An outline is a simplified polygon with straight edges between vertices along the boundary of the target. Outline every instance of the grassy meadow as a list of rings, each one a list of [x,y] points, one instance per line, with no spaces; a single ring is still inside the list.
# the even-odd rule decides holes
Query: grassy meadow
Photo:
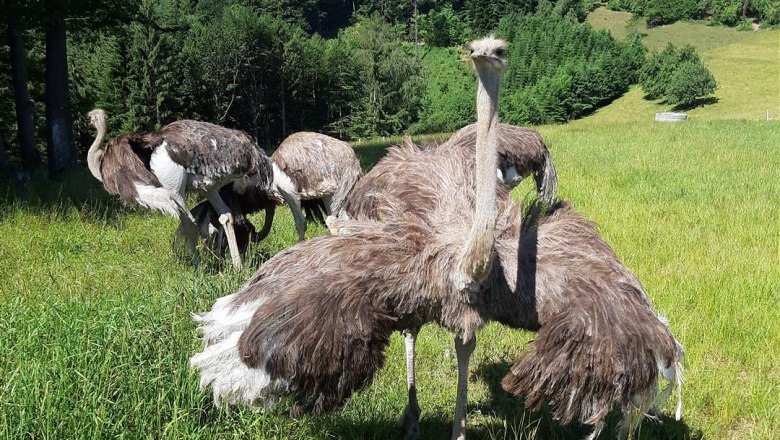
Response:
[[[403,340],[394,335],[383,371],[340,412],[317,418],[288,418],[285,405],[262,413],[241,407],[228,411],[213,406],[211,395],[198,389],[198,376],[188,366],[188,358],[202,347],[189,314],[209,309],[216,298],[234,292],[264,260],[297,241],[290,211],[279,208],[270,236],[249,252],[249,262],[242,272],[220,271],[212,259],[196,270],[174,254],[171,243],[178,221],[152,212],[120,206],[83,167],[58,185],[36,175],[27,187],[0,185],[0,378],[0,439],[128,438],[393,439],[406,401]],[[601,233],[642,281],[658,311],[670,319],[672,330],[686,348],[683,421],[669,419],[675,402],[668,402],[661,424],[644,421],[638,439],[774,439],[780,422],[780,325],[777,308],[780,297],[780,121],[761,121],[767,107],[775,118],[780,114],[778,31],[741,32],[705,49],[703,56],[720,84],[715,102],[689,112],[691,119],[684,124],[657,124],[651,120],[662,104],[644,101],[639,87],[590,117],[566,125],[538,127],[551,149],[559,175],[559,194],[600,225]],[[490,325],[479,334],[469,382],[469,437],[480,439],[559,439],[583,437],[589,430],[580,426],[558,426],[546,412],[531,413],[501,390],[500,381],[512,360],[533,338],[533,334]],[[418,383],[423,438],[448,438],[455,398],[456,362],[451,335],[432,324],[422,330],[418,346]],[[355,147],[366,169],[382,157],[387,146],[398,138],[357,143]],[[532,193],[527,181],[513,193],[521,201]],[[614,418],[600,439],[615,438]],[[321,226],[309,225],[308,237],[326,233]],[[442,138],[434,136],[418,139],[424,143]]]
[[[405,402],[402,338],[394,337],[385,368],[370,387],[355,396],[342,412],[319,418],[289,419],[282,408],[262,413],[240,408],[230,412],[213,407],[211,396],[198,390],[198,376],[188,368],[187,360],[200,346],[189,312],[207,310],[216,298],[234,291],[254,270],[249,266],[240,273],[192,268],[175,257],[170,247],[176,220],[144,211],[124,208],[108,198],[86,171],[57,186],[41,182],[25,189],[2,189],[0,275],[4,281],[0,287],[0,438],[385,438],[393,436]],[[600,231],[643,282],[659,311],[670,318],[672,328],[687,350],[684,422],[644,423],[639,438],[770,439],[780,422],[780,331],[776,308],[780,286],[780,219],[777,147],[779,123],[740,121],[703,121],[678,125],[583,123],[541,128],[555,158],[560,178],[560,193],[600,225]],[[472,438],[568,438],[588,432],[577,426],[560,427],[545,413],[525,413],[521,402],[505,395],[498,386],[512,359],[534,335],[491,325],[479,334],[471,375],[469,427]],[[453,409],[456,363],[450,335],[433,325],[422,330],[419,346],[419,383],[424,438],[446,438]],[[290,214],[282,208],[269,238],[251,251],[254,266],[296,240]],[[359,154],[376,158],[379,143],[357,146]],[[531,191],[526,183],[515,192],[520,199]],[[309,235],[324,233],[323,228],[311,227]]]

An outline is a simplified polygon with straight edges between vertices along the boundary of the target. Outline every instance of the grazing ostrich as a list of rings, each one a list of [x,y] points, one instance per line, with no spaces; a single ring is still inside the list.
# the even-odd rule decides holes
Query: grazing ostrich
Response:
[[[337,215],[342,212],[347,195],[362,175],[361,166],[352,148],[347,143],[326,135],[309,132],[300,132],[291,135],[282,142],[271,157],[274,168],[274,185],[290,207],[294,217],[299,240],[303,241],[306,228],[306,220],[302,212],[302,201],[320,199],[324,201],[325,215]],[[317,209],[310,209],[309,212],[316,213]]]
[[[197,242],[198,230],[194,219],[186,206],[185,193],[191,191],[202,192],[219,214],[219,221],[225,228],[234,267],[239,268],[241,263],[233,225],[233,215],[219,194],[219,188],[230,184],[238,193],[253,189],[264,190],[270,187],[272,179],[272,167],[265,153],[244,133],[208,123],[188,120],[177,121],[164,127],[156,133],[144,135],[129,134],[117,137],[103,144],[107,128],[106,113],[96,108],[89,113],[90,122],[97,130],[97,136],[89,150],[87,158],[90,171],[104,186],[109,193],[118,196],[125,203],[134,202],[146,208],[152,208],[180,219],[187,247],[197,263]]]
[[[548,150],[539,133],[531,129],[514,126],[509,124],[499,123],[496,129],[498,160],[497,174],[502,181],[511,188],[519,184],[524,178],[533,173],[536,181],[539,198],[548,202],[554,200],[557,184],[557,174]],[[396,184],[396,177],[406,164],[391,160],[383,160],[378,163],[356,184],[346,200],[344,214],[339,218],[332,218],[327,221],[332,234],[338,233],[338,221],[351,218],[377,219],[379,199],[393,196],[393,192],[399,189]],[[461,154],[460,149],[465,149],[473,158],[476,141],[476,124],[471,124],[460,129],[445,143],[425,150],[431,155]],[[468,164],[473,165],[472,158]],[[407,138],[406,143],[412,142]]]
[[[236,192],[230,184],[219,190],[219,195],[228,206],[234,217],[234,227],[237,244],[240,254],[244,255],[249,243],[256,243],[266,238],[270,231],[275,213],[276,206],[284,202],[273,190],[261,191],[247,191],[243,193]],[[207,201],[203,201],[190,210],[202,237],[208,237],[206,241],[207,246],[218,257],[223,258],[228,247],[225,229],[219,221],[219,215],[212,205]],[[266,212],[263,227],[259,233],[246,216],[263,210]],[[183,226],[180,225],[175,234],[176,238],[184,236]]]
[[[282,395],[291,395],[296,403],[293,412],[307,411],[315,414],[342,406],[354,391],[368,384],[384,360],[384,353],[391,331],[415,328],[434,320],[454,332],[459,368],[453,438],[465,438],[468,359],[475,346],[474,332],[483,325],[486,304],[478,297],[483,285],[502,281],[494,275],[495,233],[511,226],[518,213],[504,191],[497,200],[496,151],[497,98],[500,79],[506,65],[504,41],[489,38],[471,43],[472,58],[479,81],[477,95],[478,119],[475,170],[464,168],[463,161],[468,152],[438,158],[411,147],[390,149],[390,156],[417,157],[396,177],[408,196],[381,209],[386,215],[384,223],[369,220],[348,222],[346,235],[318,237],[284,250],[263,265],[237,293],[218,299],[210,311],[197,318],[207,347],[191,358],[191,365],[200,371],[202,387],[211,387],[217,402],[271,405]],[[451,188],[471,188],[475,190],[451,192]]]
[[[499,161],[498,165],[499,177],[512,189],[524,179],[533,173],[540,200],[550,203],[554,199],[557,185],[557,174],[548,149],[540,134],[532,129],[502,123],[497,126],[497,140]],[[453,146],[471,148],[476,144],[476,124],[471,124],[457,131],[442,147]]]

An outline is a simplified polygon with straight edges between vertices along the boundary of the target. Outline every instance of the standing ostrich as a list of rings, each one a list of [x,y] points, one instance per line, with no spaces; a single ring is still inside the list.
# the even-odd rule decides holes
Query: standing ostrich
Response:
[[[185,201],[186,191],[202,192],[219,214],[219,222],[225,229],[234,266],[240,269],[241,261],[233,227],[233,217],[229,208],[219,195],[219,188],[229,184],[238,192],[271,187],[272,167],[265,153],[244,133],[204,122],[183,120],[169,124],[156,133],[144,135],[129,134],[117,137],[103,144],[107,128],[106,113],[99,108],[89,112],[90,123],[97,129],[97,136],[89,150],[87,158],[90,171],[104,186],[109,193],[118,196],[125,203],[134,202],[146,208],[152,208],[180,219],[187,246],[197,263],[197,245],[198,229]]]
[[[384,362],[384,352],[392,331],[419,327],[426,322],[436,321],[454,333],[459,364],[456,407],[452,435],[456,440],[465,438],[468,360],[475,347],[474,333],[484,324],[484,304],[479,297],[482,284],[498,282],[493,279],[495,230],[505,229],[518,214],[505,192],[497,202],[496,153],[497,102],[500,79],[506,65],[504,41],[488,38],[471,43],[471,55],[479,81],[477,93],[478,122],[475,170],[465,169],[462,155],[435,157],[412,147],[391,149],[390,155],[416,157],[397,177],[408,197],[381,209],[387,215],[385,223],[370,220],[349,222],[347,235],[318,237],[284,250],[272,258],[236,293],[217,300],[211,311],[197,317],[207,347],[191,358],[191,365],[200,371],[202,387],[211,387],[216,402],[271,405],[287,393],[297,402],[292,412],[307,411],[316,414],[342,406],[354,391],[367,385]],[[452,193],[451,188],[475,188]]]
[[[361,166],[352,148],[347,143],[326,135],[309,132],[300,132],[291,135],[282,142],[271,157],[274,168],[274,184],[292,211],[300,241],[304,240],[306,222],[301,207],[302,201],[320,199],[324,202],[326,215],[339,214],[343,209],[347,196],[362,174]],[[316,215],[317,211],[313,205],[308,211]]]
[[[604,416],[614,401],[639,416],[657,393],[658,377],[679,379],[681,350],[662,321],[657,319],[640,285],[593,229],[592,225],[570,209],[557,208],[528,221],[524,231],[518,222],[519,212],[503,187],[496,188],[495,157],[490,157],[495,113],[480,111],[480,123],[489,133],[478,136],[476,160],[462,147],[459,154],[435,155],[410,145],[391,148],[385,161],[401,162],[397,197],[380,198],[378,210],[385,223],[368,219],[344,222],[345,235],[315,238],[281,252],[261,267],[257,274],[236,293],[217,300],[211,311],[197,318],[207,347],[191,359],[191,365],[201,372],[201,387],[212,387],[216,402],[272,405],[283,395],[291,395],[296,403],[292,412],[308,411],[316,414],[342,406],[354,391],[367,385],[384,361],[383,351],[393,330],[418,329],[425,322],[436,321],[456,333],[458,384],[453,437],[464,439],[468,362],[475,345],[475,333],[489,318],[518,328],[540,329],[540,334],[591,335],[591,322],[604,323],[598,328],[606,338],[547,339],[519,361],[530,359],[527,374],[542,377],[547,365],[534,359],[559,359],[572,352],[578,364],[570,371],[557,364],[555,389],[529,392],[511,380],[524,372],[515,367],[503,385],[514,393],[536,396],[529,404],[572,402],[575,418],[600,426]],[[484,46],[493,47],[492,58],[477,65],[477,71],[501,71],[502,47],[491,40],[473,43],[474,57],[485,56]],[[419,435],[413,364],[410,373],[409,433]],[[478,197],[493,185],[492,197],[485,209],[477,210]],[[470,246],[490,242],[486,255]],[[478,101],[484,105],[488,95],[481,86]],[[486,75],[484,84],[497,86],[498,81]],[[468,238],[463,237],[464,225],[472,225]],[[603,369],[588,371],[589,360]],[[613,351],[600,349],[613,343]],[[431,174],[433,164],[441,172]],[[491,260],[492,248],[498,257]],[[469,165],[476,162],[477,173]]]

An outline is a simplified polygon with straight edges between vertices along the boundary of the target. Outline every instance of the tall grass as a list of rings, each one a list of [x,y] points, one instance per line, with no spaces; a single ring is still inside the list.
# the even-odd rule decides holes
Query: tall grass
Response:
[[[175,256],[170,243],[177,221],[153,213],[121,207],[108,198],[85,171],[59,186],[37,181],[30,190],[0,189],[0,394],[0,438],[58,439],[63,438],[387,438],[395,435],[397,420],[406,405],[402,340],[394,336],[385,367],[370,387],[355,396],[343,411],[325,417],[290,419],[284,407],[264,412],[215,409],[210,396],[198,389],[198,378],[186,361],[201,346],[188,313],[207,310],[216,298],[232,292],[254,272],[251,266],[238,273],[192,268]],[[670,318],[672,329],[687,349],[684,423],[644,424],[639,438],[771,439],[780,423],[780,327],[776,320],[780,288],[780,184],[777,177],[780,124],[732,121],[673,124],[590,124],[585,121],[573,125],[541,128],[558,167],[561,194],[599,224],[603,235],[643,282],[658,310]],[[499,382],[512,359],[534,335],[491,325],[479,334],[470,383],[469,434],[474,438],[571,438],[588,432],[581,426],[560,427],[545,413],[526,413],[521,402],[501,392]],[[435,326],[424,327],[419,345],[419,383],[423,438],[447,437],[455,395],[456,362],[450,335]],[[251,251],[253,267],[295,241],[294,226],[287,209],[281,209],[269,238]],[[358,146],[357,152],[379,156],[384,144]],[[532,186],[525,182],[515,194],[522,199]],[[309,235],[324,233],[323,228],[311,227]]]

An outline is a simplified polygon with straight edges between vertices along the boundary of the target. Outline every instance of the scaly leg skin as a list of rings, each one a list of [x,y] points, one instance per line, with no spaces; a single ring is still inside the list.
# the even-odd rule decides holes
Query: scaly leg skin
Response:
[[[197,248],[197,242],[199,234],[197,225],[189,210],[188,211],[185,206],[180,209],[179,217],[180,221],[180,225],[175,234],[174,241],[175,245],[177,245],[180,239],[183,237],[186,251],[191,255],[192,260],[191,261],[194,267],[198,267],[200,262],[199,254]]]
[[[215,208],[219,215],[219,221],[225,229],[228,241],[228,245],[230,252],[233,265],[237,271],[241,269],[241,259],[233,226],[233,218],[229,208],[224,202],[218,194],[218,189],[207,193],[207,198],[212,206]]]
[[[419,423],[419,418],[421,413],[417,398],[417,394],[415,380],[415,344],[419,328],[404,330],[407,374],[408,403],[401,421],[401,438],[405,440],[418,440],[422,438]]]
[[[455,345],[458,364],[458,375],[457,392],[455,414],[453,422],[452,437],[453,440],[465,440],[466,436],[466,418],[468,395],[468,382],[469,360],[476,346],[476,338],[472,334],[465,342],[459,335],[455,337]]]

